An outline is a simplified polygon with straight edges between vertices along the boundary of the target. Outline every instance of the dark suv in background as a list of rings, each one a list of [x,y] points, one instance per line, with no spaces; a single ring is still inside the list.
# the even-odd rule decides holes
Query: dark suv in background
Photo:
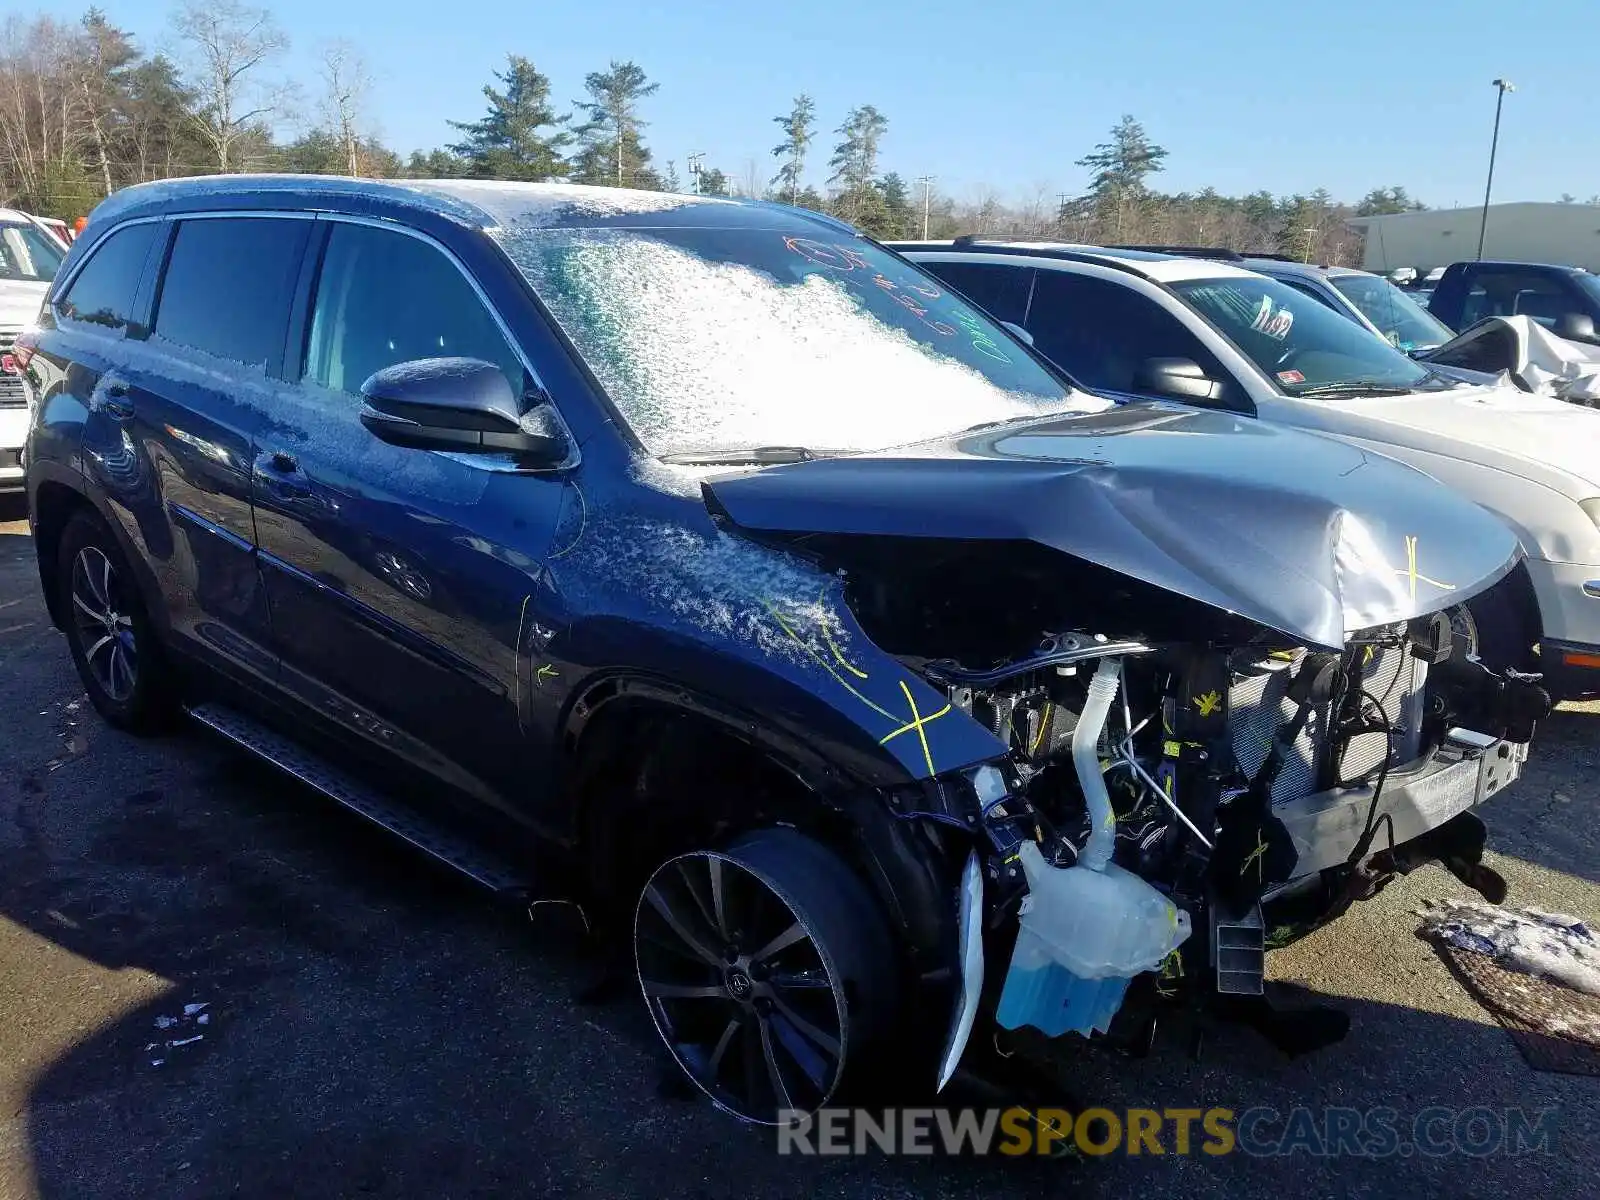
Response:
[[[889,1045],[913,1055],[912,1080],[946,1080],[1003,977],[1030,844],[1048,876],[1116,867],[1155,903],[1141,942],[1178,945],[1182,997],[1205,997],[1221,973],[1199,928],[1221,912],[1262,941],[1286,898],[1314,922],[1419,861],[1475,864],[1484,832],[1468,810],[1517,776],[1541,692],[1464,658],[1443,615],[1515,566],[1517,539],[1487,514],[1409,468],[1345,445],[1212,412],[1110,402],[1074,388],[1027,346],[908,262],[837,224],[778,206],[567,186],[242,178],[176,181],[123,191],[96,210],[21,352],[37,397],[27,479],[41,580],[94,706],[116,726],[152,732],[179,711],[506,894],[578,898],[630,958],[651,1016],[674,1060],[720,1106],[753,1121],[817,1107]],[[1232,991],[1260,992],[1260,955],[1225,970]]]

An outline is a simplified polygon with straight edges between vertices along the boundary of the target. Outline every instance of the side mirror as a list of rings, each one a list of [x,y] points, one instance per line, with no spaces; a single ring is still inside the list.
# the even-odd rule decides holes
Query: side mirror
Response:
[[[1019,339],[1030,347],[1034,345],[1034,337],[1030,332],[1018,324],[1010,321],[1000,321],[1002,325]]]
[[[470,358],[440,357],[403,362],[380,370],[367,379],[360,390],[365,402],[361,415],[362,424],[381,439],[392,444],[421,449],[447,449],[461,451],[510,451],[542,465],[555,465],[567,457],[567,440],[549,405],[538,405],[526,414],[519,412],[518,398],[501,370],[489,362]]]
[[[1598,341],[1594,319],[1586,314],[1569,312],[1562,315],[1555,324],[1554,331],[1557,336],[1568,340],[1588,342],[1592,343]]]
[[[1135,372],[1132,383],[1135,391],[1188,401],[1215,401],[1221,397],[1222,385],[1206,377],[1202,368],[1192,360],[1173,357],[1154,357],[1144,361]]]

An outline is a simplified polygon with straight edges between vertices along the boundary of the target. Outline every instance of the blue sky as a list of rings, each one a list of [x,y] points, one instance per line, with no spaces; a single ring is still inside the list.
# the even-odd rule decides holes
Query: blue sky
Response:
[[[700,150],[737,180],[754,157],[764,179],[774,172],[775,117],[803,90],[815,97],[822,131],[807,174],[820,186],[836,128],[852,104],[873,103],[890,118],[882,165],[910,177],[933,173],[941,190],[969,199],[988,186],[1009,199],[1083,189],[1086,173],[1074,165],[1125,111],[1138,117],[1170,154],[1160,188],[1289,193],[1325,186],[1343,200],[1395,183],[1436,207],[1481,202],[1497,75],[1516,82],[1503,120],[1496,200],[1586,198],[1600,192],[1600,95],[1590,62],[1600,24],[1593,0],[1340,0],[1315,6],[1268,0],[1158,0],[1104,4],[1019,0],[983,5],[937,0],[812,0],[804,5],[722,0],[584,0],[559,4],[495,0],[268,0],[294,45],[284,70],[312,85],[318,45],[342,37],[360,46],[375,80],[369,108],[386,142],[407,152],[450,140],[446,120],[480,116],[481,88],[509,51],[526,55],[549,77],[561,105],[581,95],[584,73],[631,57],[661,86],[646,108],[646,138],[660,162]],[[167,0],[118,0],[103,7],[149,49],[171,45]]]

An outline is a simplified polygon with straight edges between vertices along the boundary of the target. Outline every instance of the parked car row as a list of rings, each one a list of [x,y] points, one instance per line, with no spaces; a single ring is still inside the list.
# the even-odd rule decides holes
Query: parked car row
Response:
[[[1306,288],[1237,265],[1158,252],[960,239],[957,243],[904,243],[900,251],[998,317],[1028,331],[1035,347],[1084,385],[1126,400],[1165,398],[1328,434],[1410,463],[1494,512],[1518,533],[1527,558],[1502,584],[1461,607],[1456,617],[1478,654],[1495,666],[1540,672],[1553,695],[1572,699],[1600,691],[1600,424],[1596,413],[1496,384],[1471,385],[1406,356],[1319,294],[1308,302]],[[1293,270],[1280,263],[1257,262],[1276,274]]]
[[[67,243],[39,219],[15,210],[0,209],[0,495],[22,487],[21,453],[28,422],[28,392],[11,348],[22,329],[34,320],[67,250]]]
[[[833,219],[780,205],[561,185],[231,177],[133,187],[97,208],[16,353],[37,398],[27,444],[27,488],[42,585],[92,703],[111,724],[145,733],[187,716],[516,901],[570,899],[631,976],[673,1062],[718,1106],[754,1122],[829,1103],[866,1078],[931,1089],[991,1056],[1004,1029],[1136,1038],[1163,1005],[1217,1005],[1297,1053],[1343,1036],[1337,1013],[1276,1014],[1263,996],[1264,950],[1339,915],[1399,874],[1435,860],[1498,902],[1475,806],[1513,784],[1550,697],[1527,659],[1564,681],[1563,645],[1600,645],[1577,563],[1598,563],[1591,411],[1454,385],[1321,300],[1241,267],[1161,254],[979,242],[882,247]]]

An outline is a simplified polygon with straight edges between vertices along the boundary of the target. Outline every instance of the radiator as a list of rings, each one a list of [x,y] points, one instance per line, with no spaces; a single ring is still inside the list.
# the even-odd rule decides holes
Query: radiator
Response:
[[[1306,652],[1302,649],[1285,658],[1268,658],[1235,670],[1229,696],[1229,734],[1236,762],[1247,777],[1256,776],[1278,731],[1293,718],[1298,706],[1288,698],[1288,687]],[[1392,766],[1408,763],[1420,755],[1426,665],[1403,646],[1354,649],[1347,664],[1359,673],[1360,685],[1381,703],[1395,729]],[[1270,799],[1276,806],[1318,790],[1329,753],[1327,705],[1319,705],[1312,710],[1303,730],[1291,747],[1271,788]],[[1334,772],[1340,778],[1354,781],[1378,769],[1389,749],[1388,736],[1376,732],[1351,737]]]

